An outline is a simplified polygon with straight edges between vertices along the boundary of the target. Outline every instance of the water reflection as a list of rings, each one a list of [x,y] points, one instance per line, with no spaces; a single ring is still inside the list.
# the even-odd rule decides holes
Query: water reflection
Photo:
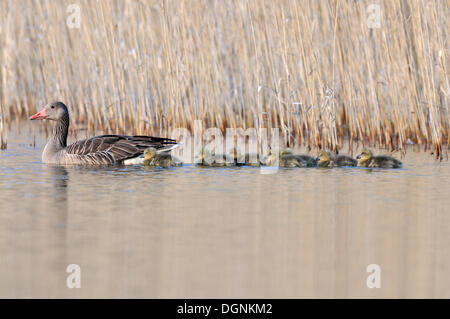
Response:
[[[51,174],[54,176],[56,189],[63,189],[67,192],[66,187],[67,189],[69,177],[67,169],[63,166],[51,165],[44,165],[45,169]]]

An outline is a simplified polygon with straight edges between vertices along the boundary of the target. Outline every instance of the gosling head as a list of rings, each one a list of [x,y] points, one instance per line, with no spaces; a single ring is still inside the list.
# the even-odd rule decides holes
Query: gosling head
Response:
[[[291,149],[289,148],[285,148],[280,154],[280,156],[287,155],[292,155],[293,153]]]
[[[322,163],[327,163],[331,161],[331,152],[325,150],[321,150],[317,158],[316,159],[320,165]]]
[[[368,161],[373,157],[373,153],[370,149],[366,148],[365,147],[362,151],[356,158],[358,160],[358,164],[361,164]]]
[[[270,149],[268,153],[266,158],[266,162],[268,166],[273,166],[273,165],[276,161],[278,158],[278,154]]]
[[[146,160],[150,160],[150,159],[154,158],[157,153],[157,152],[156,148],[152,147],[145,149],[144,154],[144,156]]]

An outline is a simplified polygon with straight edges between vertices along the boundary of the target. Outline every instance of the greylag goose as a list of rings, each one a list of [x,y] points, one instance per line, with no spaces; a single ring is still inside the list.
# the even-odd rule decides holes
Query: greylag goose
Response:
[[[344,155],[340,155],[332,156],[331,152],[330,151],[322,150],[316,159],[318,162],[318,166],[321,167],[334,167],[353,166],[357,166],[357,160],[356,160],[349,156]]]
[[[180,166],[182,165],[181,161],[174,157],[170,154],[168,152],[158,153],[156,148],[152,147],[148,148],[144,151],[144,159],[143,164],[147,166],[153,166],[162,167],[166,168],[174,166]]]
[[[46,105],[41,111],[30,117],[30,120],[52,120],[56,122],[54,126],[53,133],[46,145],[42,154],[42,161],[45,163],[60,164],[80,164],[99,165],[124,164],[127,160],[134,159],[142,155],[146,148],[153,147],[161,151],[168,151],[178,146],[175,140],[166,138],[146,136],[103,135],[97,136],[87,139],[79,141],[67,146],[67,137],[69,125],[69,115],[68,110],[65,104],[61,102],[54,102]]]
[[[297,155],[293,154],[292,149],[286,148],[279,154],[278,163],[278,167],[287,167],[291,168],[296,167],[313,167],[317,166],[317,162],[315,158],[307,155]],[[271,150],[267,162],[267,166],[276,166],[277,158],[276,154],[274,154]]]
[[[358,162],[357,165],[362,167],[377,168],[402,168],[402,162],[392,157],[387,156],[383,155],[379,156],[374,156],[372,150],[365,148],[357,158]]]

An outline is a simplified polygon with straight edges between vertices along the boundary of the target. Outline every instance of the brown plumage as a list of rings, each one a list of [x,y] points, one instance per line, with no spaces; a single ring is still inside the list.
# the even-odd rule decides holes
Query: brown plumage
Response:
[[[66,106],[61,102],[54,102],[45,106],[44,109],[30,118],[31,120],[40,119],[54,120],[56,122],[54,127],[53,134],[49,139],[44,149],[42,156],[43,162],[57,164],[85,164],[89,165],[112,164],[122,164],[124,160],[131,159],[142,155],[146,148],[153,147],[159,150],[164,149],[170,150],[178,145],[175,140],[166,138],[146,136],[103,135],[90,138],[76,142],[68,146],[66,145],[69,123],[69,114]]]

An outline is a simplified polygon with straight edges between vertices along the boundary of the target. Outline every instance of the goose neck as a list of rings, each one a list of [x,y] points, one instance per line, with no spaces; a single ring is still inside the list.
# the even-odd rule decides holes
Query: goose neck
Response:
[[[65,148],[67,145],[67,139],[69,123],[69,117],[65,117],[59,121],[56,122],[54,127],[53,130],[52,142],[59,148]]]

